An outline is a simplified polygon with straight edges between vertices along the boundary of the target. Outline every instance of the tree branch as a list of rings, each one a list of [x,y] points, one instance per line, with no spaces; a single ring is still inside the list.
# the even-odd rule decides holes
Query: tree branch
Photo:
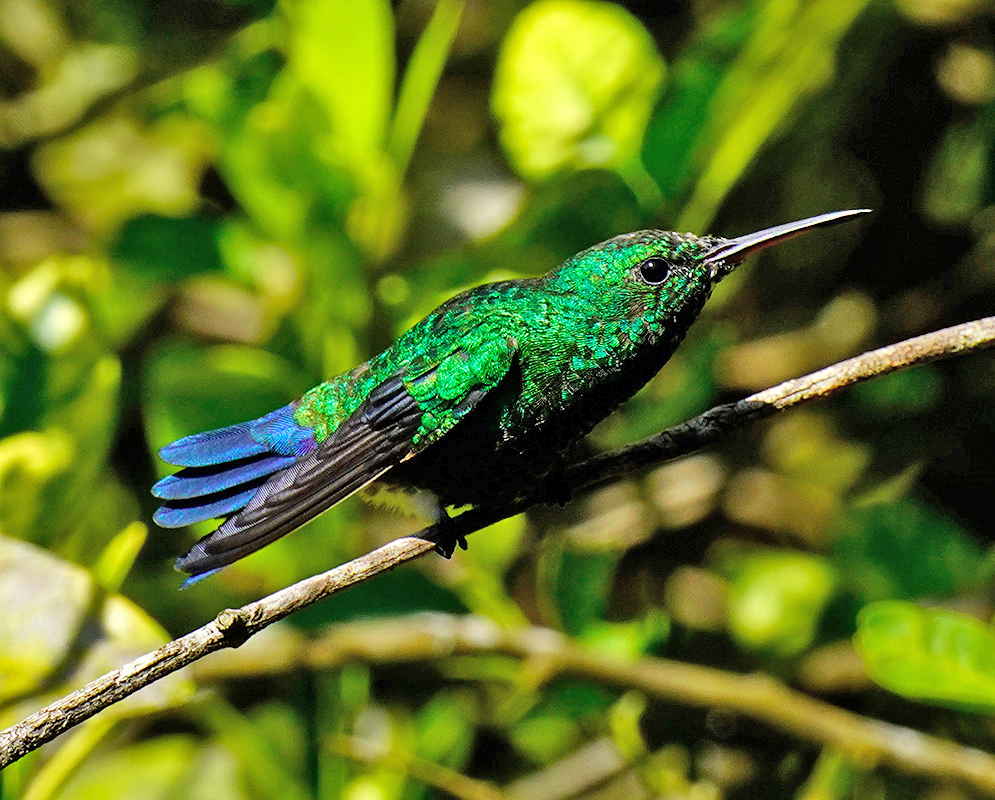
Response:
[[[462,800],[504,800],[504,794],[490,783],[471,778],[434,762],[406,753],[382,749],[356,738],[343,735],[332,735],[323,742],[323,746],[336,755],[371,766],[383,766],[407,776],[427,786]]]
[[[337,592],[431,551],[440,532],[435,525],[420,531],[421,538],[409,537],[399,539],[327,572],[306,579],[238,609],[225,609],[211,622],[114,671],[109,672],[0,733],[0,769],[127,696],[214,651],[237,646],[268,625]],[[995,317],[989,317],[917,337],[852,358],[806,376],[786,382],[735,403],[720,406],[635,445],[576,464],[565,471],[566,485],[575,492],[606,484],[629,471],[685,455],[715,443],[739,427],[798,404],[826,396],[855,383],[899,369],[995,345]],[[447,524],[446,535],[467,534],[550,499],[541,493],[499,509],[471,509]]]
[[[803,740],[838,750],[862,769],[884,764],[906,774],[958,780],[995,797],[995,756],[908,728],[859,715],[806,695],[763,673],[743,674],[656,657],[621,660],[579,647],[557,631],[530,626],[506,631],[485,617],[426,613],[400,618],[333,625],[318,639],[307,641],[296,635],[244,655],[234,653],[197,668],[197,679],[210,680],[237,674],[240,678],[276,674],[300,668],[327,669],[351,662],[374,663],[403,663],[472,655],[504,655],[535,663],[546,682],[563,674],[626,690],[635,689],[661,700],[706,708],[720,708],[765,724]]]

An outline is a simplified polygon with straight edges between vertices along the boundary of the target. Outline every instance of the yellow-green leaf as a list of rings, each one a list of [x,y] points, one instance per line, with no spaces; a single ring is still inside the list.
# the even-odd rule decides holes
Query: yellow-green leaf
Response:
[[[758,549],[735,558],[736,563],[725,565],[731,579],[729,597],[729,624],[732,635],[746,648],[768,650],[783,657],[800,653],[811,644],[821,615],[835,588],[836,576],[829,562],[823,558],[784,550]]]
[[[872,679],[888,690],[909,698],[941,706],[995,714],[995,630],[971,616],[939,608],[925,608],[905,601],[882,601],[864,607],[858,615],[855,644]]]
[[[638,155],[645,129],[664,76],[665,65],[651,36],[638,20],[617,4],[588,0],[538,0],[517,15],[501,47],[493,83],[492,110],[499,123],[501,141],[517,171],[528,180],[540,180],[566,169],[625,166]]]

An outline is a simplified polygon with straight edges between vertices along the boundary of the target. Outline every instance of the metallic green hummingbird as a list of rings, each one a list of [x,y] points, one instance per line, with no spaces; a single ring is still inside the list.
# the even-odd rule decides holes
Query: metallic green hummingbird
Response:
[[[214,518],[226,518],[217,529],[197,542],[175,565],[194,580],[241,558],[290,532],[371,482],[406,490],[429,490],[437,500],[440,518],[446,505],[496,506],[518,499],[555,477],[568,449],[661,369],[682,340],[718,282],[749,255],[807,231],[865,214],[867,210],[847,210],[816,216],[732,239],[650,230],[619,235],[582,252],[542,277],[491,283],[462,293],[437,308],[376,357],[310,390],[303,397],[259,419],[183,438],[161,449],[161,459],[183,469],[155,484],[152,494],[165,501],[153,518],[162,527],[177,527]],[[450,556],[457,539],[440,543],[439,551]]]

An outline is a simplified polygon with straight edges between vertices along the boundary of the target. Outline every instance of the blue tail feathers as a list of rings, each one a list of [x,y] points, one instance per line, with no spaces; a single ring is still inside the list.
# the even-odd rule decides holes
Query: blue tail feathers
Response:
[[[225,463],[204,467],[186,467],[175,474],[165,477],[153,486],[151,491],[154,496],[166,500],[176,500],[197,498],[205,495],[223,491],[267,476],[278,470],[288,466],[297,459],[293,456],[263,455],[233,460]]]
[[[185,437],[162,448],[159,454],[165,462],[185,468],[159,481],[152,489],[152,494],[165,501],[152,518],[161,527],[179,527],[234,513],[246,505],[261,485],[273,474],[289,466],[316,446],[312,429],[299,426],[294,419],[296,401],[259,419]]]
[[[224,463],[236,459],[249,457],[267,452],[267,446],[252,437],[252,423],[244,422],[232,426],[184,437],[162,448],[159,453],[163,461],[176,466],[187,467],[202,467]]]

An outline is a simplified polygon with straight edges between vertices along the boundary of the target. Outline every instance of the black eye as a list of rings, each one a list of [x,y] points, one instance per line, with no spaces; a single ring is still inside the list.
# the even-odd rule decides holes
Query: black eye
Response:
[[[639,264],[637,268],[641,279],[646,283],[652,285],[657,285],[663,283],[668,276],[670,267],[668,263],[663,259],[659,258],[648,258]]]

